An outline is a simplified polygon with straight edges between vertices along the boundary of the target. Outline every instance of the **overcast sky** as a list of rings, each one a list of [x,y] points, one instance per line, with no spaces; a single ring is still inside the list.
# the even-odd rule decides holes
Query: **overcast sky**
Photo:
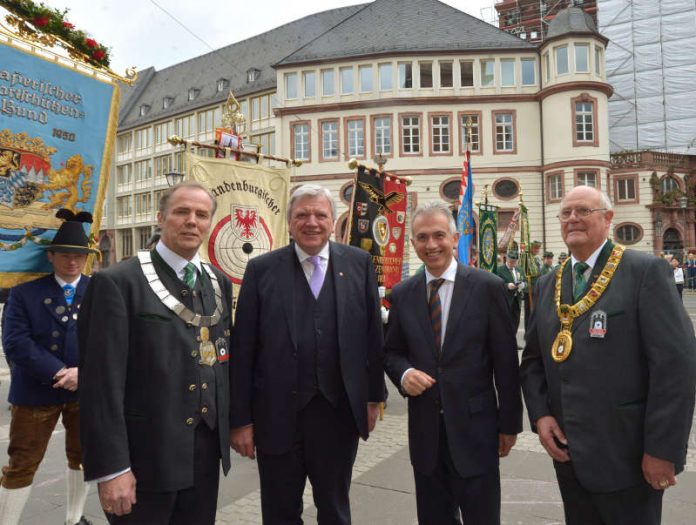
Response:
[[[68,19],[78,28],[90,33],[95,39],[111,48],[112,70],[122,75],[127,66],[135,65],[140,70],[154,65],[158,70],[210,51],[251,37],[307,15],[336,7],[359,4],[362,0],[257,0],[253,1],[189,0],[44,0],[45,4],[58,9],[69,8]],[[445,3],[479,18],[492,17],[494,0],[446,0]],[[185,29],[168,15],[165,11],[182,23]],[[488,11],[482,17],[482,8]]]

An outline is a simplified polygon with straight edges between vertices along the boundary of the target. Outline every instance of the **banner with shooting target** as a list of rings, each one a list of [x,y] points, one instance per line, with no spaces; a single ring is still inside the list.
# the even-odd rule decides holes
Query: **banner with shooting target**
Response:
[[[186,171],[190,178],[208,187],[217,198],[217,209],[213,218],[210,237],[201,247],[201,257],[223,271],[235,285],[235,298],[247,264],[252,258],[289,244],[286,213],[289,198],[290,170],[266,167],[237,161],[198,156],[187,151],[185,155]]]
[[[369,170],[359,165],[354,187],[349,223],[349,244],[363,249],[372,254],[379,285],[390,289],[401,280],[406,229],[407,189],[405,181],[389,175],[383,176],[373,169]]]

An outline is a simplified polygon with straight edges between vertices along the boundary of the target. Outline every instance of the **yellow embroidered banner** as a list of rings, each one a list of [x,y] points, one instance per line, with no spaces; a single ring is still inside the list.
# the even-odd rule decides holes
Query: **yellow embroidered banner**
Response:
[[[201,257],[223,271],[232,281],[235,286],[235,298],[248,261],[257,256],[288,244],[288,232],[286,214],[289,199],[290,169],[271,168],[244,162],[200,156],[187,151],[185,155],[186,171],[190,180],[194,180],[208,187],[216,197],[218,205],[212,224],[210,236],[201,247]]]

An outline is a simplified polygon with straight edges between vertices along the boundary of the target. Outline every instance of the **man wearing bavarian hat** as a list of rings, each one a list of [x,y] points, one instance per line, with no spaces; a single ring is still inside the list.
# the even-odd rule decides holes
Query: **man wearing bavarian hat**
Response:
[[[541,275],[544,275],[553,271],[554,267],[553,262],[554,253],[550,251],[544,251],[543,258],[543,263],[541,269]]]
[[[12,413],[8,451],[8,464],[3,467],[0,485],[0,524],[11,525],[18,523],[29,494],[35,473],[44,456],[50,438],[60,416],[65,428],[66,455],[68,460],[66,524],[90,524],[82,515],[88,488],[84,481],[81,462],[80,431],[80,409],[78,401],[78,367],[77,316],[90,277],[81,274],[89,254],[99,252],[90,246],[83,224],[92,222],[91,213],[79,212],[76,216],[71,210],[61,209],[55,216],[65,220],[47,248],[46,255],[54,270],[52,274],[12,288],[5,310],[6,315],[3,333],[3,347],[12,369],[9,397]]]
[[[532,314],[521,365],[522,384],[531,423],[547,453],[553,458],[568,525],[654,525],[660,523],[663,491],[676,484],[676,475],[684,468],[689,433],[691,429],[696,379],[696,343],[693,328],[674,287],[672,273],[665,261],[648,254],[623,249],[607,239],[613,216],[610,198],[593,188],[582,186],[571,190],[562,201],[559,216],[562,236],[572,255],[567,263],[539,280],[536,290],[537,302]]]
[[[519,252],[517,243],[513,243],[507,251],[505,264],[497,266],[497,274],[503,279],[506,284],[508,308],[509,308],[514,330],[516,334],[519,327],[521,311],[521,302],[522,290],[525,288],[524,277],[518,269],[517,266],[519,259]]]
[[[229,341],[232,325],[232,283],[217,269],[201,262],[198,251],[210,229],[216,205],[214,196],[206,187],[194,182],[186,182],[168,189],[160,199],[157,220],[162,233],[155,247],[94,275],[86,292],[79,324],[83,459],[86,479],[98,483],[100,502],[110,524],[182,524],[213,525],[216,513],[220,464],[226,474],[230,468],[229,439]]]

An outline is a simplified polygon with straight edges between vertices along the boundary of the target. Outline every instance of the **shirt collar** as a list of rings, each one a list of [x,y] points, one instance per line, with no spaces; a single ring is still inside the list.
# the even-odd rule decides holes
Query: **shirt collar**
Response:
[[[311,255],[306,252],[295,242],[294,245],[296,254],[300,263],[305,262]],[[327,242],[317,255],[323,260],[328,261],[330,252],[330,244],[331,243]]]
[[[190,262],[194,264],[199,272],[202,272],[201,260],[198,251],[190,261],[171,250],[160,239],[155,247],[156,250],[163,260],[169,266],[175,271],[177,275],[181,274],[188,263]]]
[[[439,278],[443,279],[448,282],[454,282],[456,276],[458,264],[457,260],[453,257],[448,268],[443,273]],[[434,276],[430,273],[426,266],[425,270],[426,280],[426,284],[433,280],[438,278]]]
[[[596,262],[598,258],[600,253],[606,244],[607,240],[605,240],[598,249],[593,252],[584,262],[590,267],[588,268],[594,268]],[[571,258],[572,268],[574,268],[576,263],[581,261],[579,261],[571,253]]]
[[[54,277],[57,282],[62,289],[66,284],[71,284],[76,289],[81,278],[81,275],[77,277],[77,279],[72,282],[67,282],[62,279],[56,274],[54,274]]]

